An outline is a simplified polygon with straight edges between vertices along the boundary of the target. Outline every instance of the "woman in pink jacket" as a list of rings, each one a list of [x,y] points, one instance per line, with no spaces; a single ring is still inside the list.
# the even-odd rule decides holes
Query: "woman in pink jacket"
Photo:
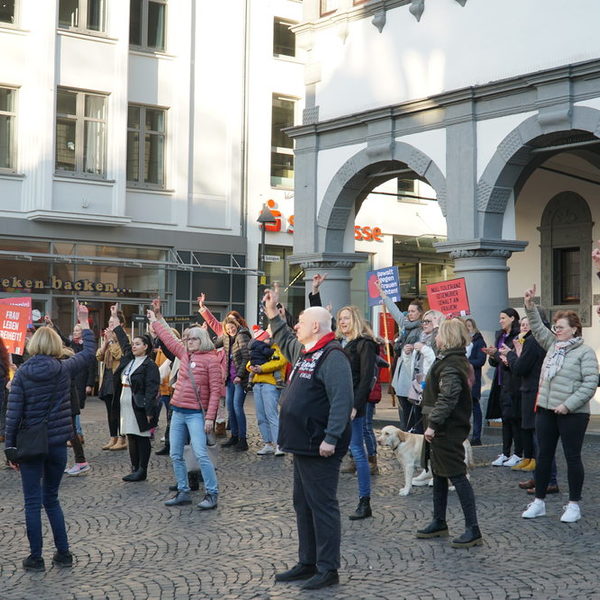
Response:
[[[214,467],[207,453],[207,434],[212,433],[222,387],[222,368],[214,346],[207,331],[199,327],[189,328],[185,345],[174,336],[165,321],[161,319],[160,302],[157,298],[152,304],[154,310],[149,310],[147,314],[156,334],[170,351],[181,360],[176,387],[170,403],[173,412],[170,429],[170,454],[177,483],[177,495],[164,503],[169,507],[191,503],[190,490],[187,471],[183,455],[184,446],[189,435],[191,445],[200,467],[206,491],[204,498],[197,506],[203,510],[216,508],[218,496],[218,483]]]

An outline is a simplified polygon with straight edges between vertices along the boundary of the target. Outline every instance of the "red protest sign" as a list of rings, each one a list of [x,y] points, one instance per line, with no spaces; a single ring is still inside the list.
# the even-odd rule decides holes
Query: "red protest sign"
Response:
[[[30,315],[30,309],[26,307],[13,306],[6,304],[0,304],[0,337],[3,341],[9,353],[20,355],[24,353],[26,341],[26,333]]]
[[[0,298],[0,305],[4,304],[14,306],[28,308],[28,324],[32,322],[31,314],[32,304],[32,297],[11,297],[9,298]]]
[[[470,314],[470,310],[466,287],[466,283],[464,278],[455,279],[427,285],[427,293],[430,309],[439,311],[447,317],[452,317],[465,316]]]

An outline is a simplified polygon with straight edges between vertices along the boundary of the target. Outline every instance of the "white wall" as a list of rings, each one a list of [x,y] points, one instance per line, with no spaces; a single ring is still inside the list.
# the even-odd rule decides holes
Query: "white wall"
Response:
[[[427,0],[421,21],[417,22],[405,5],[387,11],[385,28],[381,34],[367,18],[316,30],[313,35],[312,60],[320,67],[321,79],[317,86],[317,103],[320,107],[320,119],[324,120],[369,109],[426,97],[450,90],[476,85],[556,66],[582,61],[600,56],[600,39],[597,34],[597,24],[600,18],[600,4],[595,0],[578,0],[574,3],[557,0],[470,0],[463,8],[455,1]]]

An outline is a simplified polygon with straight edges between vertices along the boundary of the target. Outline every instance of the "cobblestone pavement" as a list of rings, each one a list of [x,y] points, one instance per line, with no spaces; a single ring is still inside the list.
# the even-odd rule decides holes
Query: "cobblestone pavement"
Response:
[[[25,573],[20,564],[27,551],[19,478],[11,470],[0,470],[0,600],[209,599],[232,600],[353,599],[522,599],[600,598],[597,559],[600,548],[600,509],[597,505],[600,438],[589,436],[584,449],[588,478],[584,491],[583,518],[578,524],[560,524],[561,507],[567,502],[564,462],[559,459],[559,479],[563,493],[548,498],[547,517],[525,522],[520,516],[529,498],[515,486],[523,476],[506,468],[482,466],[499,453],[498,436],[487,436],[491,444],[474,450],[479,465],[472,476],[486,545],[468,550],[452,550],[446,540],[424,541],[414,539],[415,528],[429,521],[431,510],[431,488],[414,488],[410,497],[398,497],[403,475],[386,450],[381,453],[382,473],[374,481],[372,500],[375,518],[352,522],[346,519],[357,503],[357,481],[352,475],[342,475],[339,494],[343,518],[341,585],[317,592],[302,592],[297,584],[274,584],[274,573],[296,562],[295,518],[291,503],[291,457],[256,456],[260,444],[251,414],[251,451],[244,454],[221,448],[219,470],[221,492],[218,510],[202,513],[193,506],[166,508],[162,502],[170,496],[166,488],[173,480],[169,457],[152,457],[148,482],[127,485],[120,480],[129,463],[125,452],[103,452],[99,449],[106,440],[104,409],[97,400],[91,400],[83,415],[87,456],[94,469],[87,476],[66,478],[60,490],[76,564],[70,572],[50,566],[53,549],[49,530],[45,535],[46,573]],[[456,497],[451,494],[449,505],[450,533],[462,533],[462,517]]]

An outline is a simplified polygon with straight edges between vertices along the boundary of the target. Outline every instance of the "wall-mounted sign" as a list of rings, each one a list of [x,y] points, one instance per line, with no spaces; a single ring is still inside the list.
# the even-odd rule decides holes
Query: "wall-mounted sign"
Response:
[[[279,262],[281,261],[281,257],[276,255],[270,255],[266,254],[263,256],[263,260],[266,262]]]
[[[277,203],[271,199],[266,203],[275,219],[275,223],[264,223],[265,231],[270,232],[280,232],[285,231],[290,234],[294,234],[294,226],[295,218],[293,214],[286,219],[277,208]],[[383,231],[378,227],[363,226],[357,225],[354,227],[355,235],[355,240],[371,242],[382,242]],[[259,229],[263,227],[263,224],[259,224]]]
[[[48,289],[67,291],[74,291],[104,293],[132,293],[131,289],[116,287],[113,283],[95,282],[85,279],[74,281],[60,279],[53,275],[49,281],[18,278],[16,276],[0,278],[0,288],[13,289],[43,290]]]

